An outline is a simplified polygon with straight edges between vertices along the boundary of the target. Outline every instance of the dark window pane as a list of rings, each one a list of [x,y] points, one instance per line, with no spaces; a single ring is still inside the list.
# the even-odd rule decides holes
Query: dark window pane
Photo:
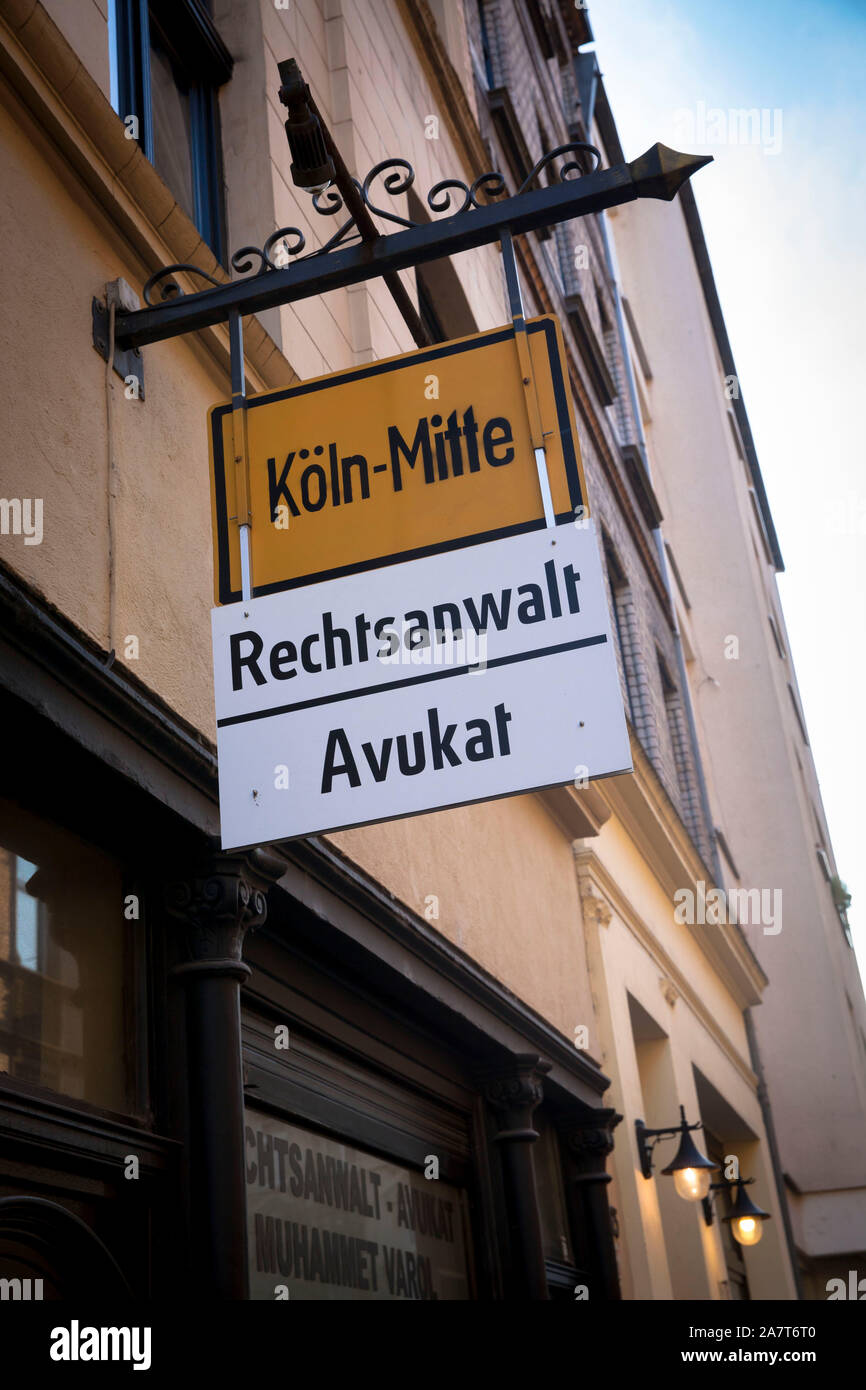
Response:
[[[181,71],[162,42],[158,27],[151,25],[151,96],[153,131],[153,163],[181,205],[191,218],[195,218],[192,166],[192,137],[189,89]]]
[[[65,831],[0,800],[0,1073],[115,1110],[125,1109],[127,1098],[124,1038],[123,992],[126,933],[136,927],[124,919],[121,868],[102,853]]]

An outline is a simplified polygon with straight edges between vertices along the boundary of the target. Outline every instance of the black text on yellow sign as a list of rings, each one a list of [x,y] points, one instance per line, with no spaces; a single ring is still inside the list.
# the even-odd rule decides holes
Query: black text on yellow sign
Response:
[[[542,317],[526,323],[532,377],[525,383],[512,325],[248,398],[247,418],[253,594],[257,596],[542,527],[544,519],[526,392],[532,391],[538,406],[556,522],[571,522],[586,498],[560,329],[554,317]],[[225,604],[241,599],[239,537],[231,405],[224,402],[210,411],[210,436],[216,603]]]

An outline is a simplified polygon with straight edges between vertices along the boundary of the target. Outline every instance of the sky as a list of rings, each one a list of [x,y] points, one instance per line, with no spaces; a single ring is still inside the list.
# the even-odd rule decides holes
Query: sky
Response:
[[[854,897],[849,915],[862,978],[866,981],[866,820],[863,810],[866,767],[863,734],[866,691],[866,430],[863,418],[866,389],[862,318],[866,308],[866,0],[712,0],[597,0],[588,7],[598,58],[627,161],[658,141],[680,150],[713,154],[715,162],[692,180],[784,563],[779,591],[839,875]],[[763,111],[763,132],[754,144],[732,139],[728,112],[744,108]],[[714,107],[727,113],[723,122],[709,115]]]

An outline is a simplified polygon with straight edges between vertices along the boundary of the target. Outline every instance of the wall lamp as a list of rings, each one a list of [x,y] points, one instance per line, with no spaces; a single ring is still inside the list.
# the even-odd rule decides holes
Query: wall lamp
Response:
[[[681,1121],[678,1126],[671,1128],[648,1129],[642,1120],[636,1120],[637,1142],[642,1174],[647,1180],[653,1175],[652,1155],[655,1144],[659,1139],[680,1136],[680,1145],[674,1160],[662,1171],[663,1175],[673,1175],[677,1195],[688,1201],[698,1201],[706,1198],[710,1190],[710,1173],[719,1166],[700,1153],[691,1137],[690,1131],[702,1128],[700,1122],[690,1125],[686,1122],[684,1107],[680,1106]]]
[[[725,1222],[730,1223],[732,1236],[742,1245],[749,1246],[756,1245],[762,1238],[764,1221],[771,1219],[771,1215],[760,1208],[752,1201],[745,1189],[746,1185],[753,1183],[754,1179],[725,1180],[711,1184],[708,1195],[703,1200],[704,1217],[707,1225],[713,1225],[713,1193],[720,1191],[729,1191],[731,1187],[736,1186],[737,1192],[730,1212],[721,1219]]]
[[[295,58],[278,63],[281,82],[279,98],[288,111],[285,128],[292,160],[291,173],[294,184],[312,195],[322,193],[334,182],[336,175],[334,164],[328,154],[320,120],[310,108],[309,90]]]

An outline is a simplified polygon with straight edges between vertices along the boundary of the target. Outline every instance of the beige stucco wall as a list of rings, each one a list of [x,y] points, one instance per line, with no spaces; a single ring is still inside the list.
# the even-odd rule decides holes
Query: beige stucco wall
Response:
[[[860,1228],[866,1199],[866,1060],[859,1032],[866,1018],[855,958],[845,940],[815,853],[818,816],[824,843],[829,847],[814,767],[792,711],[787,684],[797,685],[791,665],[776,652],[767,615],[780,613],[773,572],[764,555],[749,496],[745,465],[737,454],[729,421],[722,369],[713,343],[680,205],[643,202],[619,210],[611,217],[624,284],[652,367],[652,380],[643,386],[650,416],[647,431],[665,526],[692,608],[680,614],[694,658],[690,674],[714,816],[724,833],[745,886],[782,890],[783,926],[776,936],[757,926],[744,929],[770,980],[756,1020],[785,1168],[801,1189],[838,1189],[840,1204]],[[733,634],[739,641],[739,658],[725,659],[725,642]]]
[[[590,1026],[591,1039],[595,1034],[576,882],[569,843],[535,798],[528,795],[342,833],[333,837],[340,847],[422,916],[434,908],[426,900],[434,894],[439,915],[434,925],[571,1038],[577,1025]],[[595,1046],[587,1050],[597,1057]]]
[[[97,199],[21,110],[19,99],[4,86],[0,108],[0,234],[16,272],[0,288],[6,368],[0,389],[6,495],[44,498],[44,543],[28,548],[20,537],[0,536],[0,557],[103,650],[113,641],[119,660],[194,727],[213,739],[209,612],[212,588],[206,411],[229,390],[212,342],[173,341],[144,349],[146,401],[130,400],[91,345],[90,299],[119,275],[138,288],[151,270],[122,237],[110,195]],[[670,896],[615,816],[592,843],[621,899],[607,928],[596,925],[581,905],[570,837],[535,797],[521,797],[334,835],[337,847],[569,1038],[579,1025],[590,1028],[589,1050],[615,1078],[610,1100],[627,1116],[617,1140],[615,1187],[621,1207],[625,1289],[636,1297],[668,1297],[690,1286],[716,1297],[720,1257],[715,1238],[634,1173],[633,1119],[646,1110],[628,1024],[628,994],[639,1000],[672,1040],[648,1123],[665,1122],[675,1099],[695,1108],[694,1065],[699,1067],[761,1137],[739,999],[689,933],[672,925]],[[415,164],[420,190],[461,171],[461,151],[394,5],[332,2],[277,9],[262,2],[255,22],[241,27],[225,4],[215,8],[238,60],[223,106],[230,244],[263,240],[278,224],[297,224],[317,243],[334,225],[316,221],[288,185],[288,154],[275,94],[277,59],[297,52],[340,145],[360,173],[385,155],[403,153]],[[270,311],[262,320],[295,372],[304,377],[407,349],[407,333],[381,284],[338,293],[328,302]],[[93,0],[53,0],[51,10],[108,100],[107,51]],[[479,328],[506,320],[499,257],[489,249],[453,260]],[[780,1250],[770,1240],[755,1264],[756,1286],[785,1288]],[[109,457],[114,467],[115,631],[109,635]],[[688,986],[671,1008],[658,986],[662,957]],[[425,116],[439,114],[438,140],[425,137]],[[138,658],[124,657],[125,637],[138,638]],[[448,44],[459,55],[458,34]]]
[[[0,536],[0,556],[102,648],[109,648],[108,511],[109,466],[106,389],[111,395],[111,439],[115,492],[116,658],[211,740],[215,737],[210,646],[212,564],[206,412],[229,392],[228,381],[208,353],[180,339],[144,349],[146,400],[128,400],[117,375],[106,385],[105,365],[90,342],[90,299],[117,275],[140,287],[146,273],[69,170],[5,106],[0,108],[1,159],[0,234],[22,274],[4,279],[2,310],[12,344],[2,385],[2,420],[8,451],[4,471],[4,493],[44,501],[44,539],[40,546],[24,546],[22,537]],[[439,917],[428,920],[569,1037],[592,1013],[569,842],[538,802],[528,796],[334,836],[339,846],[416,912],[423,914],[428,894],[439,898]],[[335,295],[337,310],[311,300],[302,311],[317,351],[301,348],[293,310],[279,311],[285,352],[299,376],[349,365],[356,358],[408,348],[407,332],[380,285],[368,297],[370,336],[356,352],[339,325],[351,332],[344,293]],[[388,113],[390,131],[400,123],[402,151],[411,145],[423,190],[461,165],[442,122],[440,142],[424,140],[423,115],[435,108],[430,90],[387,87],[362,40],[359,16],[349,6],[344,44],[358,74],[355,96]],[[483,325],[505,319],[497,258],[483,255],[457,260],[467,267],[463,288]],[[271,174],[285,184],[289,161],[281,126],[272,121]],[[395,137],[364,122],[371,161],[388,153]],[[326,112],[330,105],[325,68],[307,63]],[[325,26],[322,20],[301,51],[322,58]],[[52,335],[45,337],[44,316],[28,309],[33,295],[50,308]],[[279,11],[279,23],[308,26],[316,6],[303,15]],[[391,15],[376,44],[384,54],[395,41]],[[48,254],[35,260],[30,251],[35,226]],[[138,658],[124,658],[126,637],[138,638]],[[233,189],[229,206],[253,195],[251,188]],[[293,194],[284,216],[303,223]],[[296,38],[271,37],[292,53]],[[263,218],[260,240],[272,229]]]
[[[743,1000],[727,988],[705,953],[701,933],[715,928],[691,928],[675,922],[670,896],[615,816],[594,839],[583,841],[578,848],[587,949],[593,997],[596,1002],[601,1065],[613,1081],[607,1098],[623,1115],[612,1160],[621,1214],[620,1261],[625,1296],[640,1299],[725,1299],[727,1277],[718,1221],[707,1228],[700,1205],[687,1204],[675,1193],[672,1180],[659,1172],[676,1152],[676,1141],[664,1141],[657,1147],[653,1179],[645,1179],[640,1170],[633,1126],[639,1117],[650,1127],[676,1125],[681,1104],[690,1122],[701,1119],[697,1072],[725,1099],[737,1133],[720,1135],[739,1161],[743,1175],[757,1179],[753,1192],[767,1209],[776,1210],[777,1202],[742,1012]],[[781,1220],[766,1223],[761,1243],[743,1254],[752,1299],[795,1298]],[[652,1020],[659,1037],[649,1043],[636,1038],[629,1001],[634,1001]]]

